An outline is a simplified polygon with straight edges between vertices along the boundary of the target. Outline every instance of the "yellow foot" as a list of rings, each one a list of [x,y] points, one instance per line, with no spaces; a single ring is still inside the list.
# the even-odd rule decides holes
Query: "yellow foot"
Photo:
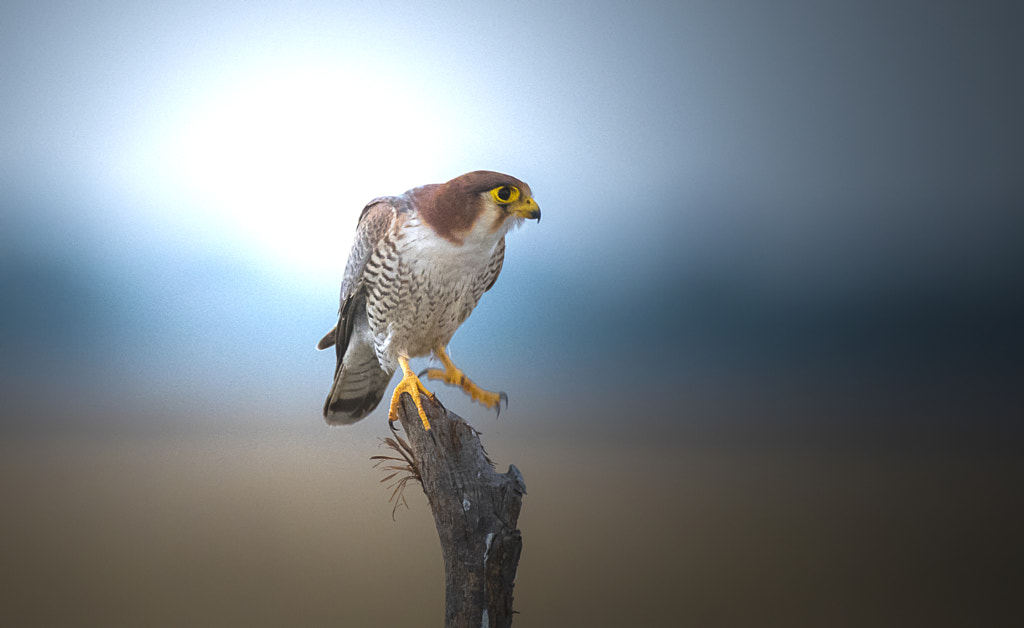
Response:
[[[399,362],[403,372],[403,377],[396,387],[394,391],[389,412],[389,422],[398,420],[397,413],[400,403],[401,393],[409,393],[417,409],[425,430],[430,430],[431,428],[421,401],[421,393],[428,395],[432,399],[436,399],[430,391],[426,389],[420,380],[410,369],[407,358],[400,357]]]
[[[425,374],[428,379],[439,380],[451,385],[459,386],[474,400],[491,409],[496,409],[500,416],[501,402],[508,406],[508,396],[503,392],[493,392],[482,389],[471,380],[459,369],[455,366],[447,355],[443,347],[435,349],[434,353],[443,364],[445,369],[426,369],[419,374]]]

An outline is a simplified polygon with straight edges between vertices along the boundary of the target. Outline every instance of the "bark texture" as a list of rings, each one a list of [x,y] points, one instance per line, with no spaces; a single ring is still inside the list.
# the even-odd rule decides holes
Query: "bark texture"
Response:
[[[431,430],[425,430],[409,395],[402,394],[399,418],[415,457],[415,466],[432,510],[443,553],[446,576],[446,608],[445,626],[449,628],[511,627],[513,612],[513,588],[522,546],[521,532],[516,528],[525,488],[521,473],[513,464],[505,474],[497,473],[482,446],[477,432],[457,415],[449,412],[438,402],[422,395],[421,400],[431,426]]]

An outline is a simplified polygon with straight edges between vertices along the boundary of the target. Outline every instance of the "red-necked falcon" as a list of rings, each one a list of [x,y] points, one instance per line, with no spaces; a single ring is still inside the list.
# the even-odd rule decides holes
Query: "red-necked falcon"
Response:
[[[428,379],[436,379],[461,387],[471,398],[490,408],[498,408],[505,395],[480,389],[453,364],[445,351],[448,343],[498,277],[504,260],[506,234],[527,219],[540,219],[541,213],[529,186],[515,177],[491,171],[474,171],[442,183],[413,188],[400,196],[376,198],[363,208],[342,282],[339,323],[318,342],[319,350],[335,345],[337,361],[332,387],[324,406],[324,417],[329,424],[350,424],[363,418],[379,404],[395,371],[401,366],[403,376],[392,396],[388,420],[395,420],[401,393],[409,393],[416,405],[425,429],[431,429],[420,400],[421,392],[432,396],[409,366],[409,359],[433,354],[445,368],[425,370]]]

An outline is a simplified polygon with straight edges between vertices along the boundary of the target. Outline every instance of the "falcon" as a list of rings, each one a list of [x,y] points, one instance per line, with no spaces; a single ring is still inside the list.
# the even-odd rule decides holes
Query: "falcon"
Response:
[[[431,429],[420,399],[421,392],[433,397],[409,366],[409,359],[433,354],[444,368],[423,370],[428,378],[461,387],[472,399],[499,412],[506,395],[481,389],[455,366],[445,349],[461,324],[468,318],[483,294],[493,286],[503,266],[506,233],[527,219],[540,219],[541,213],[529,186],[511,175],[488,171],[474,171],[440,184],[424,185],[397,196],[376,198],[363,208],[341,285],[339,321],[316,345],[321,350],[334,346],[337,358],[333,384],[323,408],[324,417],[328,424],[351,424],[367,416],[379,404],[395,371],[400,367],[403,375],[392,396],[388,420],[396,421],[401,393],[410,393],[425,429]]]

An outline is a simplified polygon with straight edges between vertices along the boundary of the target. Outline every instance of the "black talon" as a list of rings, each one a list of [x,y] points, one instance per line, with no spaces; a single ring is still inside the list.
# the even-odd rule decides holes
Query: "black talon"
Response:
[[[425,368],[417,374],[417,377],[421,377],[429,371],[431,369],[428,367],[426,368]]]
[[[509,404],[508,395],[503,392],[499,392],[499,402],[496,406],[497,416],[500,417],[501,407],[501,402],[503,401],[507,410]]]

